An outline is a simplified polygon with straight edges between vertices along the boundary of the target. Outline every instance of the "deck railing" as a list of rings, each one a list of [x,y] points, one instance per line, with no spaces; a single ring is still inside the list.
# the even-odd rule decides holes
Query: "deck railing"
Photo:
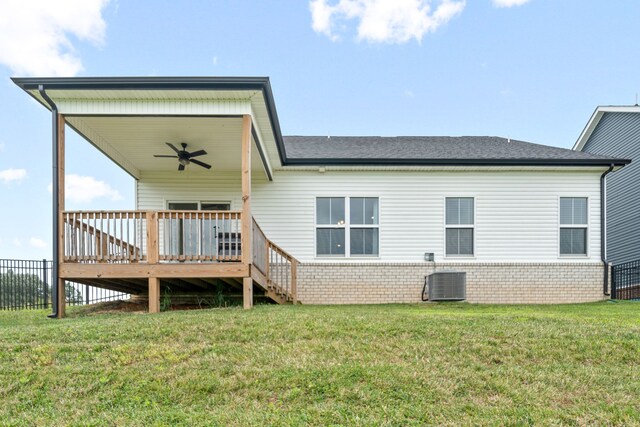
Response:
[[[191,262],[242,261],[241,238],[241,212],[232,211],[66,211],[63,213],[64,243],[63,262],[98,263],[131,263],[146,262],[151,259],[166,262],[186,261]],[[153,233],[153,238],[149,238],[149,233]]]
[[[241,212],[235,211],[179,211],[172,210],[158,212],[159,230],[161,238],[159,260],[164,261],[199,261],[204,262],[227,261],[241,261],[242,257],[241,240]]]
[[[145,261],[147,257],[147,251],[144,243],[147,227],[147,216],[145,211],[89,211],[71,212],[67,211],[63,213],[64,231],[64,261],[92,263],[104,262],[119,263],[131,263]]]
[[[268,239],[254,218],[252,219],[252,242],[253,254],[252,261],[255,268],[256,268],[266,277],[268,273],[268,248],[267,250]]]
[[[259,270],[265,276],[266,280],[267,290],[273,292],[278,296],[286,301],[297,302],[297,265],[298,261],[292,256],[268,239],[254,218],[252,222],[252,233],[253,255],[252,259],[253,267]]]
[[[286,301],[297,301],[297,260],[268,239],[253,217],[250,231],[253,250],[249,259],[243,258],[242,245],[242,213],[238,211],[185,211],[164,210],[156,211],[63,211],[64,248],[63,261],[74,263],[117,263],[198,262],[250,262],[262,275],[267,289]]]

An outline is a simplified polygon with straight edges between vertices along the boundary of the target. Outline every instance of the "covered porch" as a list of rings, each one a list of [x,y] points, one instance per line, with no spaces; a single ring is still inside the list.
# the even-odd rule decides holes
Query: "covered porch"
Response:
[[[203,292],[223,288],[242,295],[244,308],[251,308],[255,291],[278,303],[297,303],[297,260],[269,239],[252,214],[252,177],[268,181],[273,180],[273,168],[280,164],[281,137],[268,79],[254,78],[243,80],[225,78],[167,79],[140,78],[122,79],[14,79],[14,82],[52,111],[54,275],[57,284],[55,317],[63,317],[65,313],[64,288],[66,280],[148,297],[150,313],[159,312],[162,289],[169,288],[183,292]],[[65,132],[68,127],[74,130],[139,182],[148,173],[169,177],[179,173],[190,181],[205,181],[214,173],[238,173],[241,177],[241,192],[232,196],[237,202],[189,205],[189,186],[174,189],[180,196],[167,196],[162,187],[157,189],[159,201],[153,206],[136,196],[135,210],[87,210],[73,211],[65,209]],[[211,187],[211,199],[217,199],[216,189]],[[190,151],[196,159],[183,156]]]

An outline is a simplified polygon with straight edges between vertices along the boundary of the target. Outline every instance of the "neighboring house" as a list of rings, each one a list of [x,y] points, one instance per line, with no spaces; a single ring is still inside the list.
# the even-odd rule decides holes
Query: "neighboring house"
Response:
[[[607,224],[606,253],[609,262],[616,264],[640,260],[640,160],[640,111],[640,106],[601,106],[596,109],[574,146],[574,150],[601,155],[631,159],[633,163],[608,177],[606,190],[607,200],[607,209],[606,214]]]
[[[149,296],[150,311],[157,311],[162,283],[178,294],[209,292],[216,285],[242,289],[246,307],[251,306],[253,289],[279,302],[296,301],[311,304],[420,302],[425,277],[435,271],[453,270],[467,272],[467,301],[489,303],[547,303],[593,301],[605,298],[603,290],[605,271],[600,252],[601,214],[601,175],[611,167],[623,167],[627,160],[495,137],[282,137],[268,78],[219,78],[14,78],[14,82],[53,113],[54,195],[55,275],[60,287],[65,279]],[[64,210],[64,128],[72,128],[136,179],[136,205],[133,211],[68,212]],[[179,144],[187,143],[186,151],[196,154],[190,160]],[[56,314],[65,314],[61,301]]]

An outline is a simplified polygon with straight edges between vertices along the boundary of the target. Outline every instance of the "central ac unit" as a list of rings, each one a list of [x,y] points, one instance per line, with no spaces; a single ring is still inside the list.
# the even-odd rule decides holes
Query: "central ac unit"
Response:
[[[460,301],[466,299],[466,272],[446,271],[433,273],[428,276],[428,293],[430,301]]]

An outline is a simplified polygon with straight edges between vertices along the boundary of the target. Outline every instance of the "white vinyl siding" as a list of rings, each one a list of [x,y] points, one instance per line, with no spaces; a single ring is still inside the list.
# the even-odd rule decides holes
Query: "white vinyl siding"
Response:
[[[588,170],[490,171],[326,171],[276,171],[272,183],[254,173],[252,205],[253,214],[268,237],[303,262],[317,261],[315,241],[316,226],[315,219],[316,197],[377,197],[379,201],[379,254],[377,258],[346,258],[339,262],[424,262],[424,252],[434,252],[436,261],[445,257],[445,198],[454,195],[472,195],[475,199],[475,257],[455,259],[460,262],[566,262],[565,258],[559,256],[559,198],[568,195],[581,195],[589,198],[588,256],[577,258],[571,262],[597,262],[600,256],[600,205],[599,190],[601,169]],[[137,185],[137,206],[141,209],[164,209],[167,200],[230,200],[232,211],[241,209],[241,172],[204,174],[170,172],[144,173]],[[336,257],[326,262],[337,262]]]

